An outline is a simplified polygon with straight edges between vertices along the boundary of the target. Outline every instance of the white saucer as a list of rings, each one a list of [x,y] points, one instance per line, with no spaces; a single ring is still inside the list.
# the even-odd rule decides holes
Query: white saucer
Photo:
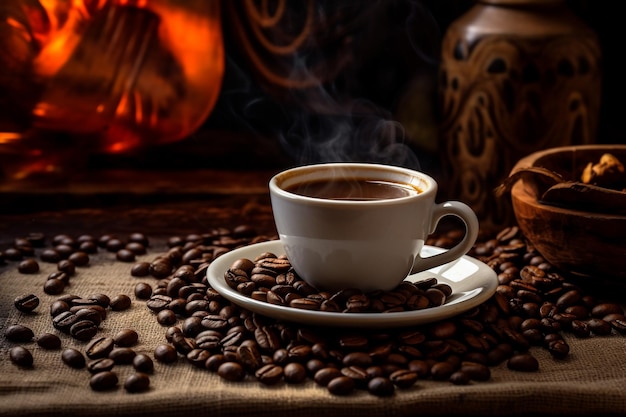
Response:
[[[496,273],[485,264],[469,256],[465,256],[454,262],[409,276],[407,280],[414,282],[434,276],[440,282],[446,283],[452,287],[453,293],[446,303],[442,306],[413,311],[390,313],[338,313],[302,310],[255,300],[238,292],[227,284],[224,278],[225,271],[238,259],[243,258],[252,259],[264,252],[270,252],[279,255],[285,254],[280,241],[276,240],[256,244],[236,249],[220,256],[212,262],[207,271],[209,284],[224,297],[236,304],[249,310],[266,316],[281,320],[319,326],[372,328],[395,327],[424,324],[452,317],[483,303],[495,293],[498,283]],[[443,249],[424,245],[421,256],[428,256],[443,251]]]

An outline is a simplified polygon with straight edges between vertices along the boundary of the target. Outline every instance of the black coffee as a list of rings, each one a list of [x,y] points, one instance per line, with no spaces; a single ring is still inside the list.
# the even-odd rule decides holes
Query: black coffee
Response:
[[[292,193],[310,197],[337,200],[350,200],[359,201],[370,200],[393,199],[416,195],[422,192],[420,189],[413,185],[406,183],[360,178],[339,178],[330,180],[317,180],[299,183],[285,188],[285,190]]]

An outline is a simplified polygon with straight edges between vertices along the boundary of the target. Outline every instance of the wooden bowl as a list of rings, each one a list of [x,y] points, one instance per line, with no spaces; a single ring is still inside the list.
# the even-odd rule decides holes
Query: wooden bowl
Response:
[[[511,200],[516,219],[521,230],[536,249],[546,260],[564,272],[577,275],[598,277],[606,279],[626,279],[626,215],[578,210],[571,207],[566,208],[542,203],[538,201],[536,184],[532,184],[532,179],[524,178],[517,181],[511,189]],[[608,152],[617,157],[622,163],[626,162],[626,145],[583,145],[548,149],[534,153],[518,161],[511,173],[523,167],[544,167],[559,173],[563,178],[578,181],[585,165],[590,162],[597,162],[601,155]]]

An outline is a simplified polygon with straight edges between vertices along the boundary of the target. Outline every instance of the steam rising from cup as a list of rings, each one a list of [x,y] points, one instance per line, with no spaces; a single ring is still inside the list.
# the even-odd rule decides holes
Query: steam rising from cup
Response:
[[[392,108],[400,103],[402,95],[429,94],[411,86],[425,84],[415,82],[415,77],[426,76],[435,66],[435,60],[429,62],[429,55],[435,55],[433,45],[421,45],[436,42],[423,34],[435,32],[432,19],[417,1],[383,2],[318,1],[308,0],[297,6],[287,2],[248,2],[239,8],[236,2],[228,2],[227,9],[233,36],[242,53],[227,62],[227,73],[243,79],[229,90],[226,82],[222,102],[230,104],[234,115],[258,132],[278,139],[282,151],[297,165],[325,162],[372,162],[421,169],[420,163],[404,124],[394,118]],[[245,92],[249,101],[243,102]]]

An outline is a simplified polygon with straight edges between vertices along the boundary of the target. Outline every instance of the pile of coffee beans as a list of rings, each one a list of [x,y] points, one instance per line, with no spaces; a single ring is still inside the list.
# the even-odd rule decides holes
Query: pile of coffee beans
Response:
[[[387,313],[419,310],[443,305],[452,293],[452,288],[444,283],[439,283],[435,277],[416,282],[405,281],[390,291],[374,291],[367,294],[357,289],[345,289],[334,293],[318,291],[300,278],[284,255],[278,256],[272,253],[262,253],[253,260],[243,258],[235,261],[224,274],[225,281],[230,287],[255,300],[298,309],[331,312],[356,313]]]
[[[150,383],[149,375],[154,370],[153,361],[148,355],[136,353],[131,347],[138,342],[139,334],[133,329],[122,329],[112,337],[97,336],[102,321],[106,319],[109,311],[123,311],[129,308],[132,301],[129,296],[122,294],[112,297],[99,293],[84,297],[68,294],[58,298],[50,304],[50,315],[53,328],[62,333],[84,342],[89,342],[84,352],[75,348],[70,347],[63,349],[60,356],[63,363],[75,369],[87,369],[91,375],[89,385],[93,390],[100,391],[114,389],[118,384],[118,376],[112,368],[116,365],[132,364],[135,372],[127,376],[123,387],[129,392],[140,392],[148,390]],[[29,349],[23,345],[35,341],[38,346],[46,350],[62,350],[62,340],[57,334],[43,333],[37,337],[29,327],[19,324],[9,325],[5,332],[5,339],[20,345],[12,347],[9,352],[10,360],[16,365],[23,368],[31,368],[34,364],[33,356]],[[33,313],[39,304],[39,298],[32,293],[15,298],[15,307],[22,312]]]
[[[106,234],[96,238],[90,235],[81,235],[75,238],[65,234],[54,235],[47,246],[47,238],[42,233],[32,233],[25,237],[15,239],[12,247],[0,253],[0,262],[13,261],[18,262],[18,272],[25,274],[35,274],[40,271],[39,262],[56,263],[57,271],[49,274],[43,285],[43,291],[49,295],[58,295],[66,290],[78,267],[89,265],[91,255],[103,250],[113,253],[118,261],[133,262],[136,255],[145,254],[149,245],[148,239],[141,233],[132,233],[124,240],[114,235]],[[134,329],[126,329],[117,334],[107,358],[101,357],[99,353],[94,353],[93,343],[83,352],[74,348],[67,348],[61,351],[61,361],[72,368],[87,368],[92,375],[90,385],[93,390],[114,389],[118,384],[117,374],[112,369],[113,365],[132,363],[136,372],[127,377],[123,387],[130,392],[147,391],[150,381],[148,375],[153,370],[152,359],[146,355],[137,355],[130,347],[139,339]],[[50,304],[51,326],[60,333],[65,334],[81,342],[100,341],[97,335],[103,320],[107,318],[108,311],[124,311],[131,307],[132,298],[124,293],[112,297],[100,293],[82,297],[71,294],[62,295]],[[10,361],[21,367],[34,367],[33,355],[24,344],[35,341],[39,347],[48,350],[61,350],[62,339],[55,333],[44,333],[35,338],[33,330],[17,324],[8,327],[4,335],[9,341],[21,344],[10,349]],[[35,313],[40,304],[40,298],[35,294],[24,294],[15,298],[14,307],[21,312],[28,314]]]
[[[207,283],[206,270],[213,260],[235,248],[271,239],[247,225],[232,229],[221,228],[205,233],[170,237],[167,242],[168,249],[148,262],[135,262],[129,270],[132,277],[154,279],[153,283],[143,280],[136,284],[134,295],[164,328],[164,341],[154,349],[153,358],[162,365],[184,360],[192,366],[212,372],[229,381],[255,380],[264,385],[297,384],[309,380],[336,395],[348,395],[356,390],[365,390],[376,396],[388,396],[413,386],[420,380],[444,381],[459,385],[490,380],[492,367],[505,363],[511,371],[534,372],[541,369],[532,349],[546,349],[556,361],[568,357],[570,348],[563,336],[567,333],[580,338],[626,333],[626,317],[620,304],[602,301],[572,280],[568,279],[544,260],[524,238],[517,227],[507,228],[491,239],[478,242],[469,254],[484,262],[497,273],[499,284],[493,298],[453,318],[425,325],[397,329],[340,329],[310,326],[276,320],[248,311],[228,301]],[[313,308],[321,311],[374,313],[399,311],[415,308],[406,304],[412,295],[435,289],[443,301],[426,296],[429,309],[445,302],[449,289],[434,280],[418,283],[411,288],[404,284],[390,293],[405,301],[399,302],[387,294],[361,294],[347,289],[336,294],[326,294],[306,286],[290,269],[287,259],[279,254],[261,254],[253,260],[241,259],[224,272],[228,284],[250,297],[295,308]],[[109,357],[119,343],[93,334],[86,355],[94,362],[85,366],[101,375],[91,384],[92,388],[117,386],[117,377],[109,374],[111,363],[129,363],[132,354],[126,350]],[[428,245],[450,247],[459,240],[459,232],[453,231],[429,240]],[[16,307],[26,311],[36,304],[31,294],[16,300]],[[150,384],[143,376],[136,376],[128,390],[141,391]],[[28,355],[17,349],[11,352],[11,360],[29,365]],[[25,329],[12,329],[16,343]],[[130,259],[117,253],[116,258],[123,263]],[[109,354],[95,357],[93,351],[105,352]],[[110,245],[120,251],[121,245]]]
[[[43,289],[46,294],[55,295],[63,293],[70,282],[70,278],[75,275],[76,268],[87,266],[90,261],[90,254],[96,254],[99,248],[116,254],[116,259],[123,262],[134,262],[137,255],[145,254],[149,245],[147,237],[142,233],[131,233],[127,239],[122,239],[115,235],[106,234],[96,238],[92,235],[84,234],[75,238],[66,234],[55,235],[50,242],[50,247],[46,247],[47,239],[42,233],[31,233],[25,237],[15,238],[13,246],[0,253],[0,264],[6,260],[18,262],[18,270],[24,274],[37,274],[40,270],[40,266],[36,256],[36,249],[40,249],[39,260],[46,263],[53,263],[57,265],[57,271],[50,273],[43,285]]]
[[[141,268],[159,280],[154,287],[147,288],[145,282],[137,285],[135,294],[146,299],[146,306],[166,329],[167,343],[159,346],[155,352],[157,361],[168,363],[182,356],[192,365],[215,372],[226,380],[235,381],[253,378],[264,384],[293,383],[309,378],[336,395],[345,395],[356,389],[365,389],[376,395],[390,395],[397,389],[405,389],[423,378],[461,384],[490,379],[490,367],[505,362],[512,371],[538,371],[539,363],[529,349],[534,346],[546,348],[557,361],[569,355],[569,346],[561,335],[567,331],[579,337],[601,336],[614,332],[624,332],[624,312],[619,304],[599,302],[555,271],[524,239],[516,227],[504,229],[495,239],[477,244],[471,254],[485,262],[498,273],[499,286],[494,297],[484,304],[454,318],[429,325],[397,330],[377,331],[317,328],[272,320],[233,305],[208,285],[205,275],[206,267],[229,246],[219,245],[220,239],[173,238],[168,252]],[[334,294],[319,293],[297,278],[285,257],[262,253],[255,260],[239,259],[225,274],[226,283],[252,298],[296,308],[312,308],[324,311],[358,312],[366,304],[379,299],[380,294],[358,294],[350,290]],[[460,236],[455,231],[428,243],[444,247],[453,246]],[[418,284],[418,291],[433,287],[446,294],[435,281]],[[334,309],[321,306],[334,297],[341,300]],[[398,291],[405,298],[414,291],[403,284]],[[384,304],[372,311],[396,311],[394,306]],[[135,275],[140,266],[136,264],[130,272]],[[354,304],[346,304],[352,295]],[[167,270],[169,275],[154,273]],[[164,262],[168,268],[156,266]]]

